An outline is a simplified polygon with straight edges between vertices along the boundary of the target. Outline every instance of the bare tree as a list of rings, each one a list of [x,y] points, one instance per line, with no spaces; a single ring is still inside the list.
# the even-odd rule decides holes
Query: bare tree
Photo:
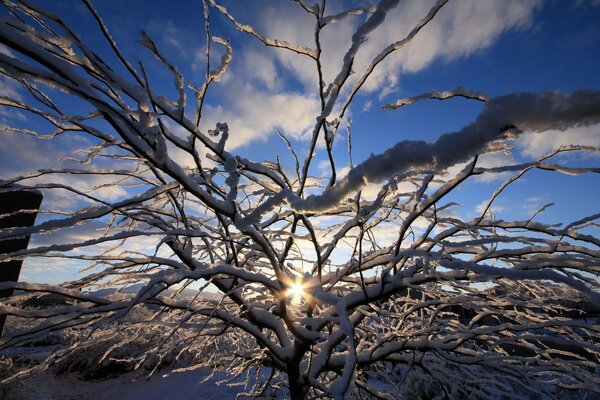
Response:
[[[55,330],[103,327],[149,304],[157,311],[143,323],[164,327],[164,341],[136,359],[137,367],[166,351],[215,342],[230,334],[230,348],[199,364],[221,359],[221,367],[239,375],[256,370],[260,377],[250,394],[259,396],[279,388],[294,398],[392,398],[405,380],[392,378],[386,385],[375,385],[404,364],[429,376],[447,396],[495,398],[501,394],[554,396],[560,388],[599,392],[600,327],[581,316],[581,307],[599,308],[600,239],[593,235],[600,213],[558,226],[534,221],[543,208],[526,220],[507,221],[496,219],[491,211],[495,198],[529,171],[539,169],[572,175],[599,173],[600,168],[562,165],[558,154],[598,152],[596,148],[568,145],[527,163],[488,168],[477,165],[480,154],[506,150],[520,133],[545,131],[600,123],[600,91],[583,90],[572,93],[516,93],[494,98],[462,88],[405,98],[383,107],[393,109],[419,101],[460,96],[486,104],[476,120],[459,131],[440,136],[435,142],[402,141],[339,175],[332,146],[346,128],[351,157],[349,105],[382,61],[412,41],[448,1],[438,0],[404,37],[382,49],[363,70],[355,70],[354,60],[369,36],[400,1],[381,0],[372,8],[354,8],[327,16],[323,0],[314,5],[298,0],[293,3],[314,18],[313,48],[267,37],[212,0],[203,0],[207,42],[205,79],[199,84],[185,78],[144,31],[139,41],[174,78],[175,97],[155,92],[145,64],[129,62],[88,0],[83,0],[112,54],[102,56],[79,36],[63,19],[23,0],[3,0],[0,39],[8,50],[0,53],[0,73],[22,85],[23,95],[2,94],[0,104],[52,126],[49,134],[17,124],[1,130],[53,141],[71,133],[92,138],[90,148],[73,158],[79,166],[41,169],[0,181],[0,190],[13,183],[51,193],[69,193],[76,208],[42,210],[44,217],[33,227],[1,230],[0,239],[60,233],[76,227],[102,227],[96,237],[33,248],[0,256],[3,261],[25,258],[77,260],[90,267],[82,279],[61,284],[0,283],[0,289],[15,289],[22,293],[1,303],[0,314],[38,320],[34,327],[3,338],[0,348],[10,347]],[[228,137],[236,134],[224,121],[208,132],[200,129],[207,90],[225,74],[233,54],[229,40],[211,34],[210,13],[227,17],[236,28],[277,51],[297,53],[313,62],[320,106],[306,155],[302,158],[283,132],[278,133],[288,145],[295,168],[284,168],[279,158],[257,163],[227,151]],[[451,211],[456,204],[445,200],[465,181],[484,174],[511,173],[489,200],[478,217],[466,220]],[[321,35],[338,21],[359,16],[364,19],[352,36],[339,71],[331,82],[323,81]],[[61,307],[33,310],[18,306],[17,298],[31,292],[56,294],[74,300]],[[123,287],[141,282],[144,286],[132,297],[101,297],[90,290],[103,286]],[[324,178],[310,175],[314,153],[326,152],[331,167]],[[41,363],[43,369],[87,341],[80,340]],[[101,178],[91,191],[76,187],[79,176]],[[211,43],[224,49],[218,67],[211,65]],[[211,284],[223,297],[209,301],[200,294]],[[174,155],[179,151],[193,159],[193,166],[180,165]],[[191,299],[178,294],[194,282],[198,296]],[[150,249],[130,244],[146,238],[157,239]],[[118,200],[111,201],[101,194],[109,190],[121,191]],[[365,195],[367,185],[379,187],[376,196]],[[450,166],[463,165],[459,172],[449,173]],[[381,232],[393,232],[394,240],[385,239]],[[191,326],[192,335],[175,335]],[[92,111],[81,116],[81,103]]]

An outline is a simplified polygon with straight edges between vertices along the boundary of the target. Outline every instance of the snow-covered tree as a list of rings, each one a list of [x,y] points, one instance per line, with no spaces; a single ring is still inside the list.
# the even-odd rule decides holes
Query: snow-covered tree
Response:
[[[593,154],[599,149],[578,145],[565,146],[526,162],[486,168],[478,162],[482,155],[509,151],[512,141],[527,131],[537,134],[600,123],[600,91],[514,93],[493,97],[461,87],[401,99],[383,107],[390,110],[431,99],[463,97],[483,105],[475,121],[432,142],[406,140],[353,165],[351,137],[370,133],[352,130],[348,108],[384,62],[412,42],[448,2],[439,0],[396,41],[378,50],[367,62],[357,62],[360,52],[399,1],[385,0],[329,15],[323,0],[315,4],[302,0],[289,3],[312,17],[314,30],[304,34],[314,43],[308,46],[268,37],[213,0],[203,0],[206,47],[203,76],[185,77],[148,33],[141,32],[139,42],[154,58],[137,62],[129,59],[89,0],[83,1],[104,42],[86,40],[60,17],[24,0],[2,0],[0,71],[16,89],[0,95],[2,107],[27,118],[16,118],[1,131],[58,142],[69,134],[88,147],[58,163],[16,176],[1,176],[0,190],[10,190],[11,184],[44,191],[47,198],[60,200],[61,207],[44,206],[35,226],[0,230],[0,239],[65,233],[71,241],[33,246],[26,250],[0,255],[0,260],[29,259],[77,261],[88,269],[80,279],[59,285],[18,282],[0,283],[0,289],[16,289],[18,294],[0,303],[0,314],[36,320],[34,326],[3,337],[1,349],[59,330],[78,329],[87,335],[58,351],[38,367],[42,369],[93,341],[95,329],[126,320],[132,336],[144,335],[147,325],[161,329],[161,340],[143,354],[133,354],[137,368],[195,346],[214,347],[215,355],[193,361],[239,375],[257,373],[251,395],[286,393],[292,398],[396,398],[415,370],[449,397],[554,396],[564,389],[600,392],[600,326],[588,316],[600,308],[600,240],[595,234],[600,213],[560,225],[534,221],[546,205],[524,220],[500,220],[492,213],[495,200],[530,170],[539,169],[570,175],[600,173],[593,156],[574,166],[562,154]],[[217,92],[234,54],[230,40],[213,34],[214,18],[227,22],[252,39],[311,64],[319,107],[305,148],[299,149],[282,129],[277,132],[290,150],[287,158],[253,161],[233,152],[227,144],[237,133],[226,120],[205,128],[210,111],[205,101],[209,89]],[[451,197],[461,185],[480,176],[508,176],[473,218],[463,217]],[[334,74],[325,74],[322,35],[350,18],[359,20]],[[58,307],[31,309],[18,300],[31,294],[52,293],[70,300]],[[134,295],[101,296],[99,287],[138,287]],[[346,140],[350,164],[344,171],[333,144]],[[170,76],[174,87],[167,89],[152,79],[159,64]],[[137,320],[125,317],[149,305],[152,312]],[[327,168],[315,168],[315,155],[325,156]],[[107,349],[104,359],[119,350],[119,340]],[[93,237],[76,234],[88,226],[97,233]],[[215,290],[221,295],[209,298],[202,293]]]

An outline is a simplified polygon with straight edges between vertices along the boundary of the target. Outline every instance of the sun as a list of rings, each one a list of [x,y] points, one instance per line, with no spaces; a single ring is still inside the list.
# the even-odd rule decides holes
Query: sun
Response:
[[[300,303],[305,296],[306,296],[306,292],[304,290],[304,286],[303,282],[299,281],[295,281],[295,282],[291,284],[289,288],[287,290],[286,295],[291,298],[293,303]]]

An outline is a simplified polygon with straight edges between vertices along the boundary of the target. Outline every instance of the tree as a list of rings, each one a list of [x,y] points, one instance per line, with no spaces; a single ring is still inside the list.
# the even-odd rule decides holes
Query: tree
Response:
[[[50,134],[17,124],[2,130],[54,141],[69,134],[93,139],[83,158],[72,157],[77,166],[49,168],[3,179],[0,188],[16,183],[26,188],[67,192],[78,200],[70,210],[51,210],[33,227],[1,230],[0,239],[55,233],[87,225],[103,228],[97,237],[28,249],[0,256],[3,261],[32,257],[78,260],[91,266],[84,278],[58,285],[15,282],[0,284],[0,289],[17,289],[21,294],[2,302],[1,314],[39,320],[36,326],[3,339],[2,349],[55,330],[89,327],[93,331],[149,304],[156,313],[143,323],[165,327],[163,342],[136,359],[138,367],[169,350],[181,351],[205,339],[219,340],[229,334],[231,351],[220,352],[221,366],[240,373],[268,367],[252,394],[289,390],[290,398],[363,396],[394,398],[394,392],[375,382],[402,365],[414,367],[437,383],[446,396],[555,395],[560,388],[599,392],[600,328],[581,316],[582,307],[592,310],[600,308],[598,214],[559,226],[533,220],[545,207],[526,220],[497,220],[491,210],[496,197],[534,168],[570,175],[600,173],[600,166],[569,166],[556,156],[565,153],[594,153],[597,148],[567,145],[529,162],[490,168],[477,165],[480,155],[507,150],[519,134],[600,123],[600,91],[516,93],[492,98],[464,87],[402,99],[383,107],[393,109],[429,99],[467,98],[485,105],[475,121],[456,132],[444,134],[434,142],[404,141],[340,173],[333,146],[346,128],[350,158],[353,152],[348,107],[385,59],[411,42],[448,2],[438,0],[404,37],[382,49],[363,69],[354,71],[357,54],[399,0],[381,0],[370,8],[357,7],[329,16],[324,1],[311,5],[302,0],[293,2],[314,19],[314,46],[309,47],[267,37],[214,0],[203,0],[206,36],[206,71],[201,85],[185,78],[147,33],[141,32],[140,42],[172,76],[175,92],[157,93],[145,62],[130,62],[89,0],[83,0],[112,54],[92,48],[62,18],[28,2],[2,0],[5,10],[0,27],[1,42],[8,50],[0,53],[0,73],[20,84],[24,94],[4,93],[1,104],[52,126]],[[220,14],[240,31],[278,51],[295,53],[313,63],[319,106],[306,155],[302,158],[284,132],[277,132],[289,147],[293,167],[287,169],[280,159],[256,162],[230,152],[227,143],[235,133],[224,120],[208,131],[201,129],[208,90],[225,75],[233,53],[229,40],[213,35],[210,21]],[[480,175],[511,173],[475,218],[464,218],[452,211],[456,204],[447,201],[461,184]],[[341,20],[364,18],[352,36],[334,80],[324,81],[321,35]],[[18,305],[17,299],[29,293],[53,293],[74,300],[60,307],[34,310]],[[100,286],[121,287],[144,283],[133,297],[103,297],[92,291]],[[323,176],[313,177],[315,153],[326,153],[329,166]],[[72,182],[81,176],[98,179],[93,191],[83,191]],[[83,339],[51,356],[41,368],[88,342]],[[223,295],[216,301],[200,295],[209,285]],[[213,70],[214,45],[223,47],[220,64]],[[192,299],[178,295],[191,284],[199,294]],[[156,245],[148,249],[131,244],[154,237]],[[193,335],[177,337],[176,333],[192,325]],[[176,155],[184,153],[194,162],[182,165]],[[114,201],[101,194],[111,190],[119,193]],[[366,187],[379,189],[369,198]]]

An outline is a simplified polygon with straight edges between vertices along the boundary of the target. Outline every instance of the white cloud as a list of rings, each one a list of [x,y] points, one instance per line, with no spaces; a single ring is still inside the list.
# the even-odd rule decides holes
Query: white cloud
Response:
[[[255,51],[245,51],[242,57],[243,59],[243,64],[246,71],[250,72],[250,77],[254,79],[255,81],[264,85],[271,91],[279,88],[281,83],[276,67],[270,53],[262,54]]]
[[[314,61],[292,52],[265,47],[250,38],[250,42],[233,42],[234,58],[226,75],[219,85],[219,93],[224,93],[218,103],[210,101],[205,106],[202,129],[212,129],[216,122],[228,122],[231,134],[228,145],[230,150],[247,144],[255,140],[266,140],[278,128],[294,139],[305,139],[315,123],[315,118],[319,112],[316,65]],[[432,23],[419,33],[412,44],[389,57],[376,71],[366,83],[363,91],[370,93],[377,91],[379,99],[397,89],[401,73],[420,71],[439,57],[448,60],[465,56],[488,46],[505,30],[526,25],[539,0],[507,0],[502,2],[491,0],[461,0],[447,4]],[[314,19],[299,7],[279,2],[271,2],[259,12],[236,16],[244,23],[250,23],[267,36],[314,48]],[[404,37],[429,10],[434,1],[404,1],[391,12],[380,28],[369,35],[355,61],[347,91],[375,55],[388,45]],[[365,15],[350,17],[338,23],[327,26],[322,30],[321,42],[323,51],[322,64],[326,83],[331,82],[339,71],[345,53],[351,42],[352,34],[364,19]],[[168,23],[165,28],[165,40],[177,49],[183,35]],[[338,13],[341,3],[330,4],[327,12]]]
[[[486,153],[479,155],[476,166],[480,168],[495,168],[510,165],[516,163],[512,154],[506,154],[502,152],[498,152],[496,153]],[[474,176],[473,179],[478,182],[482,182],[486,183],[498,180],[505,180],[512,172],[503,172],[501,173],[488,173]],[[453,165],[446,169],[447,177],[449,180],[459,174],[471,161],[467,161]],[[430,187],[437,188],[441,185],[438,183],[431,183]]]
[[[2,132],[0,135],[0,169],[1,173],[0,177],[5,179],[42,168],[50,168],[56,166],[60,153],[52,141],[39,140],[29,135]]]
[[[78,149],[86,149],[92,147],[94,142],[87,137],[75,134],[60,136],[52,140],[38,139],[30,135],[4,132],[0,134],[0,179],[9,179],[42,169],[63,168],[71,168],[84,170],[90,168],[104,168],[125,169],[132,167],[132,163],[109,160],[97,159],[88,165],[83,165],[62,159],[66,156],[71,157],[86,158],[78,153]],[[113,201],[128,196],[128,190],[115,184],[115,180],[122,178],[111,175],[53,174],[28,179],[22,183],[30,185],[41,184],[59,184],[88,193],[92,196],[107,201]],[[43,209],[55,209],[70,210],[83,206],[91,201],[65,189],[49,189],[44,191]]]
[[[478,159],[477,167],[486,168],[493,168],[505,166],[510,165],[515,163],[514,156],[513,158],[512,153],[497,152],[497,153],[486,154],[482,154]],[[501,173],[488,173],[476,176],[475,180],[479,182],[490,182],[498,180],[504,180],[508,178],[511,174],[511,172],[503,172]]]
[[[491,45],[501,33],[508,29],[526,26],[529,22],[533,11],[539,0],[523,1],[465,0],[447,3],[432,22],[423,29],[407,47],[390,56],[390,60],[368,81],[365,89],[370,92],[382,86],[395,86],[400,72],[417,72],[428,66],[437,58],[451,60],[466,56]],[[396,8],[388,17],[381,30],[369,37],[370,45],[365,55],[370,60],[374,54],[386,45],[402,38],[413,28],[414,24],[426,14],[433,2],[419,1],[410,1]]]
[[[73,259],[57,258],[36,257],[34,258],[28,258],[24,260],[19,280],[31,283],[35,283],[58,284],[67,281],[77,279],[78,273],[84,266],[80,260]]]
[[[492,214],[496,215],[505,209],[505,207],[498,205],[495,203],[493,203],[489,210],[488,209],[487,213],[491,212]],[[488,200],[487,199],[478,204],[476,208],[476,212],[479,214],[483,213],[487,204]]]
[[[554,130],[540,133],[525,133],[520,136],[516,143],[517,147],[522,151],[524,155],[532,157],[539,157],[564,145],[580,145],[600,147],[600,124],[590,126],[574,128],[562,131],[558,130]]]
[[[12,79],[8,78],[4,76],[0,76],[0,93],[2,93],[2,96],[10,98],[19,101],[23,99],[19,90],[21,85],[16,81]],[[0,46],[0,54],[6,54],[2,50]],[[0,110],[6,110],[3,106]]]
[[[6,46],[4,44],[0,44],[0,54],[3,54],[9,56],[14,57],[14,53]]]
[[[275,128],[281,129],[285,134],[296,139],[304,138],[309,130],[314,126],[315,116],[318,112],[319,103],[317,97],[309,97],[297,92],[277,92],[261,91],[253,85],[244,85],[236,88],[235,92],[231,92],[227,107],[221,105],[217,106],[206,106],[201,128],[205,129],[214,129],[216,122],[227,122],[230,130],[230,136],[226,146],[230,150],[245,145],[254,140],[265,140],[273,133]]]
[[[100,237],[104,230],[105,225],[95,220],[83,224],[57,230],[49,233],[33,235],[31,241],[29,248],[76,243]]]
[[[315,47],[313,32],[315,28],[314,18],[304,12],[298,7],[291,7],[287,4],[280,2],[280,4],[268,8],[262,13],[262,17],[258,24],[263,25],[259,27],[267,36],[284,40],[300,45],[313,48]],[[309,59],[305,56],[298,55],[289,51],[280,50],[262,49],[265,52],[269,52],[275,56],[288,72],[292,72],[296,78],[303,84],[306,92],[315,93],[318,87],[318,83],[316,73],[316,65],[314,61]],[[324,60],[324,65],[334,58],[332,58],[327,56]],[[338,48],[342,44],[338,42]]]
[[[434,20],[420,32],[409,45],[393,54],[376,69],[364,86],[363,90],[369,93],[383,88],[387,94],[396,88],[401,74],[418,72],[429,65],[437,58],[448,60],[466,56],[489,46],[507,29],[525,27],[529,23],[534,9],[540,4],[540,0],[508,0],[504,1],[486,0],[463,0],[448,3],[438,14]],[[403,2],[390,12],[382,25],[368,36],[355,61],[353,69],[356,73],[350,79],[355,80],[375,56],[388,45],[405,37],[412,29],[417,21],[424,17],[433,5],[433,1],[414,0]],[[354,16],[331,26],[327,26],[322,30],[323,66],[326,82],[330,82],[337,74],[342,64],[342,58],[349,46],[352,33],[365,18]],[[310,19],[297,17],[294,11],[290,11],[282,5],[280,8],[270,10],[264,14],[262,29],[273,37],[278,37],[300,44],[313,47],[312,36],[306,33],[314,31],[314,22]],[[313,89],[315,82],[315,63],[292,52],[276,52],[277,57],[288,70],[297,74],[307,90]]]

